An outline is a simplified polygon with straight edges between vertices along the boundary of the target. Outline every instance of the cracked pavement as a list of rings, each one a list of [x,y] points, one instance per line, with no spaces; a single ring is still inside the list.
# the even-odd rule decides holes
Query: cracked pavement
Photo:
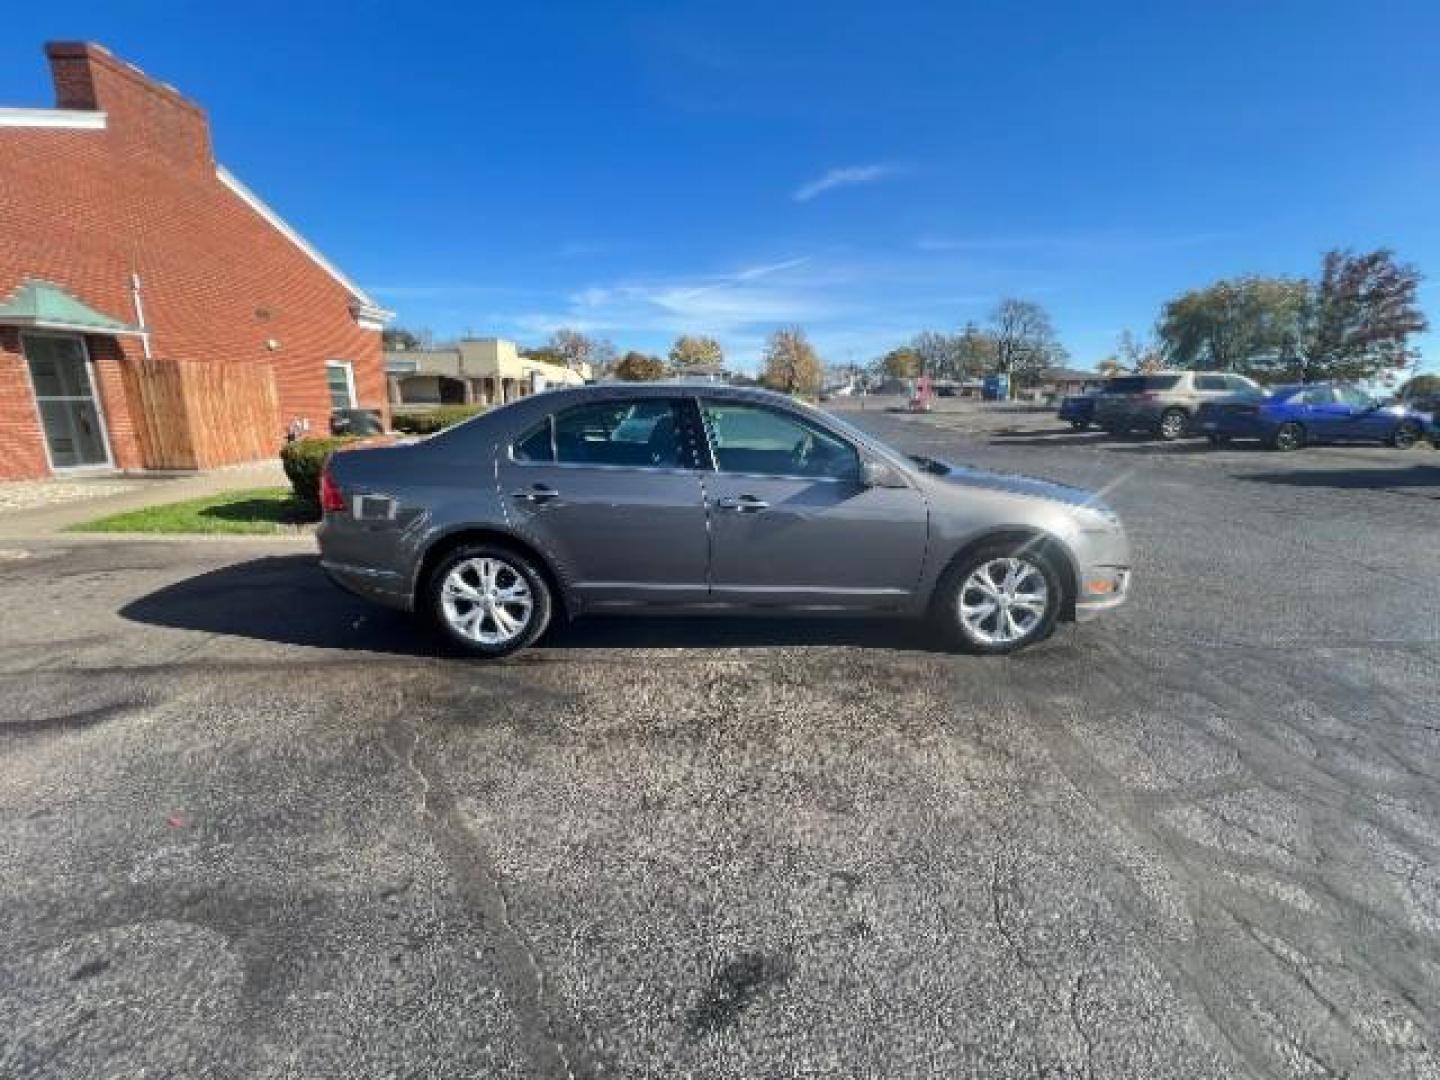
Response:
[[[1006,661],[936,652],[923,630],[884,622],[582,620],[513,660],[488,666],[454,657],[402,616],[370,608],[328,586],[304,543],[24,539],[0,570],[0,1075],[32,1077],[746,1077],[755,1075],[1050,1077],[1440,1077],[1440,597],[1435,593],[1440,453],[1326,449],[1285,456],[1123,442],[1062,432],[1043,418],[849,416],[920,452],[1110,488],[1137,547],[1137,593],[1128,608]]]

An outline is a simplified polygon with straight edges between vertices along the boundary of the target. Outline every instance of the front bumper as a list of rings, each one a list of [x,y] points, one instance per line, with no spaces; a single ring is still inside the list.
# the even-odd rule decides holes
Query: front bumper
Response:
[[[1131,568],[1127,566],[1106,566],[1093,568],[1081,574],[1078,584],[1074,618],[1077,623],[1089,621],[1124,604],[1128,598],[1133,576]]]

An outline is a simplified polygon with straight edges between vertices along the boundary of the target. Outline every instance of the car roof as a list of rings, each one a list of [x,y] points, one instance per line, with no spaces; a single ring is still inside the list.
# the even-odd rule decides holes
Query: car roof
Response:
[[[606,382],[545,390],[524,400],[544,400],[553,402],[561,399],[574,401],[599,400],[614,398],[699,394],[711,397],[763,402],[794,407],[800,403],[788,395],[758,387],[739,387],[707,381],[677,379],[640,382]]]

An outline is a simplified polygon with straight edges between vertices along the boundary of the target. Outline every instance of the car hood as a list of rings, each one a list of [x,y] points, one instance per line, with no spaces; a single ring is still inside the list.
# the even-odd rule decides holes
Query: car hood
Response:
[[[981,489],[1058,502],[1074,506],[1086,506],[1101,510],[1109,509],[1101,497],[1093,491],[1036,477],[991,471],[975,467],[944,463],[949,471],[933,478],[941,484],[958,488]]]

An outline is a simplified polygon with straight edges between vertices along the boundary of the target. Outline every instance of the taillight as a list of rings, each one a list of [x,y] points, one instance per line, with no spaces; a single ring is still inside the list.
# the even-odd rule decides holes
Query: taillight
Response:
[[[343,512],[346,508],[346,504],[338,484],[334,480],[328,463],[322,471],[319,486],[319,499],[322,512]]]

